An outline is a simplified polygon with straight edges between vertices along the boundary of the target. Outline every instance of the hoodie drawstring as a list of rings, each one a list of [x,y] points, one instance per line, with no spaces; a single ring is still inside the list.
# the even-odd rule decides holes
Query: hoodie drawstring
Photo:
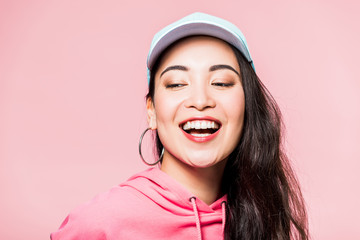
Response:
[[[226,201],[224,201],[221,203],[222,207],[222,233],[224,234],[225,229],[226,217]]]
[[[192,204],[195,217],[195,219],[197,230],[198,240],[202,240],[201,225],[198,210],[197,211],[196,198],[191,196],[190,201]],[[222,233],[224,234],[226,219],[226,201],[224,201],[221,203],[222,209]]]
[[[201,228],[199,216],[196,203],[196,199],[195,197],[191,197],[190,200],[192,204],[194,212],[196,224],[197,230],[198,240],[202,240]]]

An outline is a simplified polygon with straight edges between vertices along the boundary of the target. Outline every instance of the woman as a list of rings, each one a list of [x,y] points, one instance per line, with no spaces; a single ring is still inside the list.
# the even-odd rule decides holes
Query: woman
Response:
[[[147,107],[149,127],[140,138],[140,154],[143,135],[151,129],[156,133],[156,147],[160,158],[154,164],[160,163],[160,168],[151,168],[134,176],[124,183],[99,196],[88,203],[78,208],[67,217],[58,231],[52,234],[52,239],[269,239],[308,239],[305,210],[300,190],[288,161],[281,148],[281,122],[279,109],[269,93],[257,77],[245,39],[240,30],[227,21],[201,13],[194,13],[164,28],[154,37],[148,57],[148,67],[149,91],[147,97]]]

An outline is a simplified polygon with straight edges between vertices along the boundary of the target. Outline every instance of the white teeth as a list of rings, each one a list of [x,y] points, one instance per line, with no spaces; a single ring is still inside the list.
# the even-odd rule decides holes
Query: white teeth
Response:
[[[184,130],[197,129],[218,129],[219,127],[219,126],[216,122],[212,121],[204,120],[197,120],[193,121],[189,121],[184,124],[183,127]]]
[[[210,135],[212,134],[206,133],[201,134],[193,133],[190,135],[197,137],[206,137]]]

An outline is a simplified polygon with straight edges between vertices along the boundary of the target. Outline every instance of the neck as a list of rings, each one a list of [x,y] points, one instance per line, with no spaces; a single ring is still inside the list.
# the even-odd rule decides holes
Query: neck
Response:
[[[164,154],[163,162],[160,169],[176,180],[195,196],[200,199],[204,202],[209,205],[211,204],[219,198],[221,193],[221,182],[226,162],[226,160],[221,161],[213,166],[202,168],[190,166],[187,164],[177,159],[171,158],[165,158]]]

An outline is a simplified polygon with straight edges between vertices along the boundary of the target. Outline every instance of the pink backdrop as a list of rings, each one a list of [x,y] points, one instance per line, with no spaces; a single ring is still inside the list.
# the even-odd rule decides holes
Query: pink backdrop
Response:
[[[48,239],[50,232],[56,230],[69,211],[81,203],[123,181],[136,172],[145,168],[138,157],[137,146],[139,136],[146,126],[144,98],[147,86],[145,65],[147,52],[153,35],[160,27],[194,11],[201,11],[227,18],[240,27],[247,38],[259,75],[271,91],[281,107],[287,128],[287,148],[301,182],[308,207],[311,233],[314,239],[332,240],[345,239],[360,239],[359,217],[360,175],[360,79],[359,60],[360,52],[359,1],[287,1],[212,1],[207,0],[157,1],[45,1],[2,1],[0,6],[0,239]]]

